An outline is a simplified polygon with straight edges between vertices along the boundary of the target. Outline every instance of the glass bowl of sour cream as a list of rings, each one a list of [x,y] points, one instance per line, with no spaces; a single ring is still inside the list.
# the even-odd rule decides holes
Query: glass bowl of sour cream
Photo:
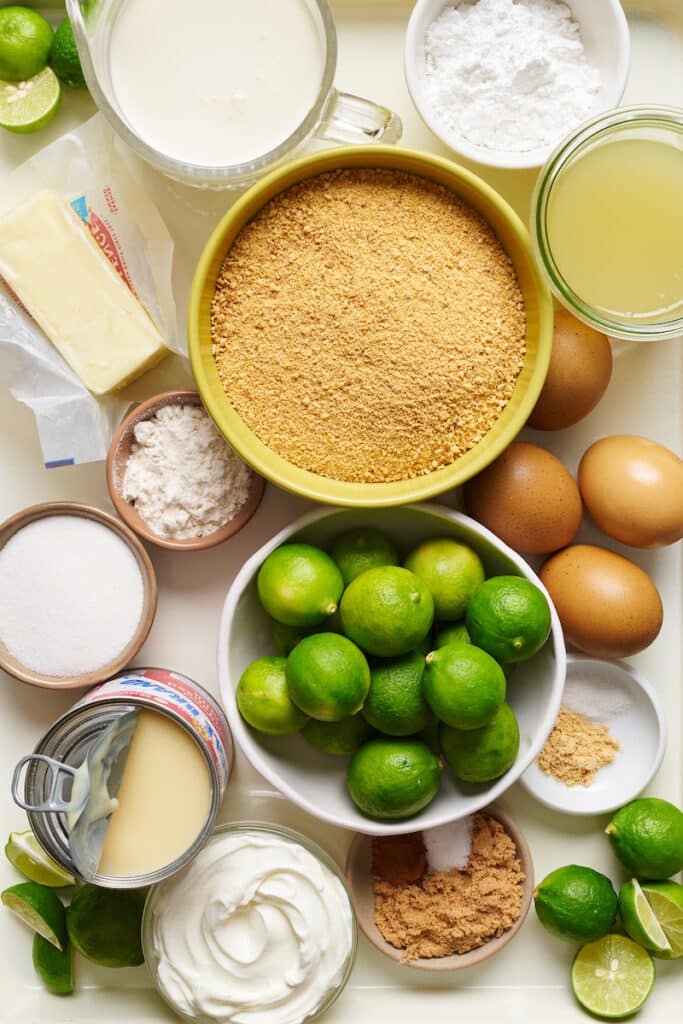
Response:
[[[295,1024],[315,1018],[329,1008],[344,989],[354,964],[357,946],[357,921],[343,875],[334,861],[306,836],[283,827],[257,822],[240,822],[219,826],[206,846],[184,871],[150,889],[141,928],[146,965],[162,998],[182,1018],[203,1024],[239,1019],[244,1024]]]

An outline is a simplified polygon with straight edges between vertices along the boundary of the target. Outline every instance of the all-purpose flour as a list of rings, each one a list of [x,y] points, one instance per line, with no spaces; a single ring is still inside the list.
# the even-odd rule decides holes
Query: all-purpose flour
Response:
[[[426,31],[424,94],[443,126],[480,147],[520,153],[551,146],[595,111],[601,75],[586,59],[579,29],[567,4],[555,0],[460,0],[444,9]]]

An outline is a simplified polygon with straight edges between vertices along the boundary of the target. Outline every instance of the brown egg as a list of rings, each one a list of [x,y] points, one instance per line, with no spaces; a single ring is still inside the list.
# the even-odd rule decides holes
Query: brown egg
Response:
[[[463,491],[467,512],[516,550],[525,553],[545,554],[570,544],[579,530],[582,517],[582,504],[576,482],[559,460],[545,449],[523,442],[513,442],[497,460],[465,485]]]
[[[584,454],[579,469],[579,487],[588,511],[598,527],[610,536],[625,544],[640,548],[654,548],[674,543],[683,537],[683,461],[674,453],[653,441],[634,435],[614,435],[595,442]]]
[[[604,548],[586,545],[575,545],[555,554],[546,561],[540,571],[540,578],[548,590],[559,616],[567,642],[595,657],[618,658],[634,654],[649,646],[659,633],[663,618],[663,609],[659,592],[648,575],[634,563]]]
[[[528,421],[528,425],[538,430],[559,430],[577,423],[595,407],[607,388],[612,370],[612,354],[610,344],[606,336],[592,329],[563,309],[555,312],[553,345],[548,373],[542,390],[535,407]]]

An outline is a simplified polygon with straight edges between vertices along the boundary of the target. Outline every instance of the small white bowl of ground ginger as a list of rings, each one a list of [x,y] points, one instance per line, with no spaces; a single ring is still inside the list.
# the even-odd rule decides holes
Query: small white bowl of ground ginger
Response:
[[[524,788],[543,804],[553,809],[576,815],[608,813],[629,802],[643,791],[659,769],[666,748],[666,726],[664,714],[655,690],[648,681],[626,662],[598,660],[587,656],[569,654],[567,658],[567,674],[562,704],[558,718],[541,752],[520,779]]]
[[[432,972],[454,971],[479,964],[502,950],[521,928],[530,907],[534,886],[533,864],[527,842],[515,822],[494,804],[473,815],[453,823],[410,834],[374,837],[356,834],[348,851],[345,872],[360,929],[385,956],[407,967]]]

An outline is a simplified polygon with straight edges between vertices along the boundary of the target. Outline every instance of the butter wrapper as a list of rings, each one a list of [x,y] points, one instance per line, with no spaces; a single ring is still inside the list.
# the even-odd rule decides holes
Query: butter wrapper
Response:
[[[65,135],[34,155],[4,180],[0,196],[0,216],[43,189],[53,189],[65,196],[119,274],[153,320],[172,353],[187,355],[178,339],[175,303],[172,288],[173,241],[156,207],[135,180],[116,147],[114,132],[99,113],[79,128]],[[91,394],[43,333],[8,286],[0,278],[0,383],[34,412],[46,468],[105,459],[112,434],[131,403],[163,390],[168,378],[167,359],[122,391],[98,398]],[[68,284],[76,290],[81,285],[76,280]]]

